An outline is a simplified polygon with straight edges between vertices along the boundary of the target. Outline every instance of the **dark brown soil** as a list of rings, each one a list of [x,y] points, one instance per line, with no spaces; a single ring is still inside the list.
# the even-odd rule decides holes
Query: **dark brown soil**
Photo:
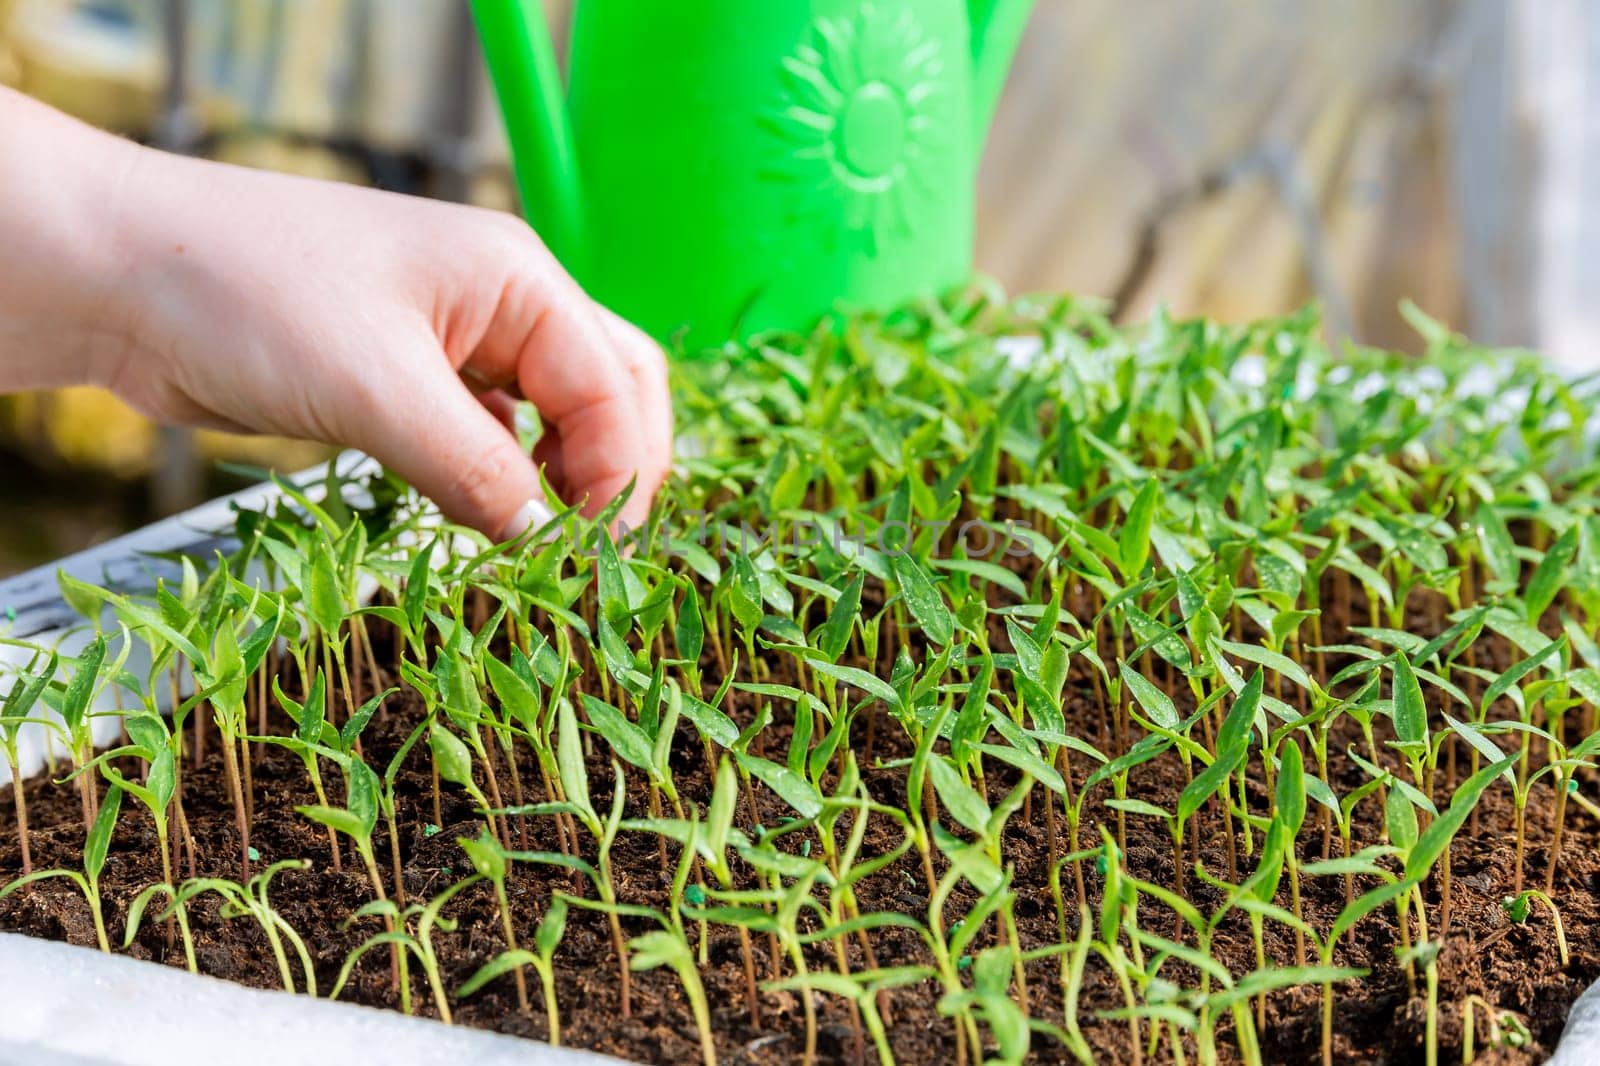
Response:
[[[1551,1051],[1575,996],[1599,974],[1600,825],[1571,805],[1555,894],[1573,952],[1569,966],[1560,967],[1550,920],[1539,907],[1524,925],[1511,924],[1500,906],[1512,883],[1513,823],[1508,793],[1499,787],[1486,794],[1476,826],[1463,831],[1453,847],[1453,910],[1440,961],[1440,1061],[1460,1061],[1462,1000],[1472,994],[1525,1019],[1535,1042],[1519,1050],[1480,1051],[1479,1062],[1532,1063]],[[355,855],[346,847],[342,872],[333,871],[326,834],[294,812],[294,805],[317,802],[296,756],[264,746],[255,765],[253,843],[263,862],[306,857],[311,869],[285,872],[274,882],[273,903],[311,948],[319,990],[325,995],[349,952],[382,927],[376,918],[345,922],[372,894]],[[556,956],[563,1042],[642,1061],[685,1062],[699,1058],[695,1026],[676,979],[665,969],[633,975],[632,1016],[621,1015],[616,959],[606,923],[599,914],[575,910]],[[1337,986],[1334,1056],[1338,1062],[1409,1063],[1423,1060],[1424,1003],[1412,997],[1393,952],[1399,934],[1390,910],[1366,918],[1334,961],[1373,969],[1370,978]],[[752,1026],[736,933],[712,925],[707,985],[721,1062],[798,1062],[804,1038],[801,1004],[793,994],[763,996],[760,1027]],[[459,877],[468,864],[455,839],[480,827],[465,796],[446,786],[440,828],[434,829],[429,766],[425,752],[413,754],[402,782],[400,844],[408,896],[431,896]],[[185,764],[184,802],[198,848],[197,873],[237,878],[238,841],[213,729],[201,765]],[[258,987],[280,987],[278,970],[261,932],[247,919],[224,920],[213,895],[194,904],[192,920],[201,972]],[[1012,818],[1004,845],[1015,870],[1018,921],[1025,949],[1056,942],[1056,916],[1048,888],[1044,803]],[[120,949],[129,901],[162,875],[153,824],[130,798],[113,841],[103,883],[112,945]],[[87,946],[95,942],[87,906],[68,882],[56,878],[0,899],[0,928]],[[503,947],[493,891],[481,883],[458,897],[445,912],[460,924],[438,937],[446,988],[452,990]],[[41,775],[27,782],[34,868],[79,867],[84,834],[76,792]],[[954,1062],[957,1052],[952,1024],[933,1009],[939,994],[931,985],[897,989],[888,998],[894,1054],[904,1063]],[[1296,1064],[1318,1061],[1320,991],[1306,986],[1273,994],[1261,1038],[1266,1062]],[[1123,1005],[1110,971],[1091,954],[1080,1000],[1083,1031],[1102,1062],[1132,1062],[1127,1026],[1095,1015]],[[457,1022],[544,1040],[548,1024],[531,974],[533,1012],[519,1015],[512,980],[504,978],[454,1007]],[[624,834],[613,856],[623,900],[666,907],[671,878],[652,837]],[[528,943],[553,890],[582,890],[564,871],[518,863],[509,884],[518,938]],[[861,906],[924,915],[927,896],[915,852],[862,884]],[[1162,824],[1127,818],[1127,866],[1142,879],[1170,886],[1173,854]],[[906,752],[904,734],[885,720],[863,769],[874,795],[884,803],[904,803],[904,771],[881,766]],[[381,768],[417,721],[420,708],[397,698],[364,735],[367,762]],[[1528,884],[1542,885],[1551,832],[1550,789],[1541,782],[1528,809]],[[838,999],[818,998],[823,1060],[856,1060],[850,1012]],[[684,724],[674,749],[674,775],[684,799],[703,802],[710,790],[699,742]],[[364,958],[343,999],[397,1008],[385,951]],[[1179,763],[1167,757],[1139,768],[1129,792],[1170,808],[1185,781]],[[1090,678],[1079,663],[1069,680],[1068,728],[1099,741],[1100,719]],[[1033,1014],[1060,1023],[1061,989],[1055,962],[1041,960],[1026,972]],[[1239,917],[1221,927],[1213,952],[1238,975],[1256,967],[1248,923]],[[1346,900],[1340,878],[1304,881],[1305,917],[1325,930]],[[923,960],[921,942],[894,929],[873,938],[879,967]],[[128,953],[182,967],[182,949],[147,921]],[[559,850],[552,819],[530,819],[514,828],[530,849]],[[1218,819],[1205,817],[1201,856],[1208,870],[1227,870]],[[21,866],[14,825],[6,816],[0,826],[0,879],[15,876]],[[1293,934],[1269,925],[1265,951],[1281,964],[1295,960]],[[1378,840],[1377,807],[1368,801],[1358,811],[1357,847]],[[597,808],[608,802],[610,771],[595,752],[589,769]],[[867,852],[880,854],[899,841],[888,825],[873,822]],[[1360,770],[1343,757],[1334,762],[1336,792],[1361,783]],[[1152,903],[1140,910],[1146,927],[1170,934],[1172,915]],[[1310,820],[1300,842],[1303,862],[1321,858],[1320,834]],[[1068,1061],[1066,1050],[1038,1035],[1033,1052],[1040,1061]],[[1096,820],[1110,813],[1090,799],[1083,840],[1097,840]],[[414,968],[414,998],[421,1013],[433,1013],[426,985]],[[773,825],[787,808],[758,788],[758,800]],[[780,708],[769,750],[781,751],[790,727]],[[1190,879],[1189,897],[1205,910],[1218,896]],[[629,816],[648,814],[642,781],[628,800]],[[1084,865],[1091,906],[1099,900],[1101,877]],[[993,772],[986,785],[993,800],[1014,782]],[[389,842],[380,822],[376,846],[386,878]],[[754,707],[735,699],[734,718],[747,722]],[[524,781],[539,780],[531,757],[519,767]],[[1225,1059],[1234,1054],[1226,1023],[1219,1041]],[[1343,640],[1342,626],[1331,616],[1326,640]],[[1353,726],[1331,748],[1361,742]],[[758,977],[766,979],[764,945],[758,939]],[[1165,1034],[1153,1060],[1171,1061]],[[1418,616],[1415,631],[1434,629],[1429,616]],[[11,811],[10,790],[2,790],[0,811]],[[1079,785],[1086,772],[1081,758],[1072,765]],[[1436,799],[1447,801],[1449,781],[1439,782]],[[624,921],[631,933],[648,925]]]

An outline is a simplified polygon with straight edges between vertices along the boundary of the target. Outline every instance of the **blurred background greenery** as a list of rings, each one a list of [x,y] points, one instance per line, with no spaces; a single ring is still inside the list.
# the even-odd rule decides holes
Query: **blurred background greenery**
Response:
[[[1484,342],[1540,346],[1571,365],[1588,366],[1600,328],[1592,302],[1600,208],[1592,174],[1600,155],[1600,3],[1565,0],[1039,0],[993,130],[981,179],[978,266],[1011,288],[1087,291],[1113,300],[1121,318],[1137,318],[1156,305],[1232,318],[1286,311],[1314,298],[1322,305],[1330,340],[1399,347],[1415,344],[1396,311],[1403,296]],[[514,210],[515,191],[464,0],[0,0],[0,80],[105,128],[166,149]],[[94,389],[0,398],[0,575],[51,559],[238,484],[221,462],[296,470],[326,453],[300,443],[156,429]],[[545,0],[560,39],[570,0]]]

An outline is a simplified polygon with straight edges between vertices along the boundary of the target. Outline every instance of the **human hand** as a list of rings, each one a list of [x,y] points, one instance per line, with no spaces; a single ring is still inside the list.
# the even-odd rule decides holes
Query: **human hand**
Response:
[[[160,154],[98,134],[13,96],[0,98],[0,108],[21,106],[67,146],[79,198],[60,232],[35,241],[61,254],[66,296],[53,294],[49,278],[26,282],[56,308],[45,336],[79,368],[69,376],[106,386],[152,419],[232,431],[260,431],[361,448],[406,478],[453,519],[503,538],[527,528],[539,493],[536,459],[560,494],[592,514],[637,478],[621,519],[639,526],[670,462],[671,419],[663,354],[654,341],[586,297],[523,222],[512,215]],[[520,395],[535,404],[547,429],[529,459],[508,427],[512,400]],[[26,312],[0,327],[0,363],[26,331]],[[50,200],[73,194],[39,189],[45,216]],[[76,246],[92,236],[93,253]],[[36,261],[28,271],[56,269]]]

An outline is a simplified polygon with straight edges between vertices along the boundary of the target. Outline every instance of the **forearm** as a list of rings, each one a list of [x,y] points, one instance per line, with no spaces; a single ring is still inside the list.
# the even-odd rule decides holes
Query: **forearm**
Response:
[[[96,381],[125,345],[123,295],[132,259],[119,217],[144,150],[72,120],[14,91],[0,88],[0,393]]]

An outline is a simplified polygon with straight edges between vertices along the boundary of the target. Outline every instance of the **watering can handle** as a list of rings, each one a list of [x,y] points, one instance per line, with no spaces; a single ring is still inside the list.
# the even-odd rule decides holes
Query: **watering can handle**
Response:
[[[566,96],[556,61],[555,52],[540,0],[472,0],[471,6],[508,135],[518,187],[526,217],[567,270],[582,281],[585,271],[586,247],[581,192],[571,131],[565,108]]]

